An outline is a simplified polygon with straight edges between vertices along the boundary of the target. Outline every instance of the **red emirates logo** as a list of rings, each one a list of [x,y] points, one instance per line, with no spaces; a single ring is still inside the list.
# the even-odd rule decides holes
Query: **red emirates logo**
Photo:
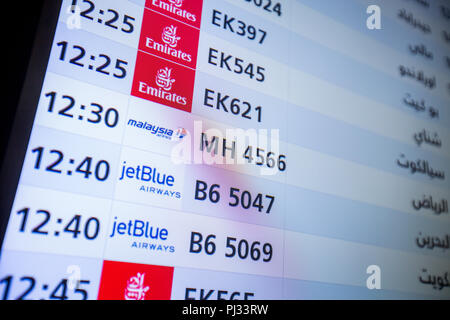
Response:
[[[146,7],[155,11],[171,17],[178,20],[196,27],[196,28],[200,28],[201,17],[202,7],[203,0],[146,0]]]
[[[170,300],[171,294],[174,268],[170,267],[150,265],[109,261],[104,261],[103,266],[99,291],[98,300]]]
[[[195,76],[196,71],[142,52],[138,52],[131,95],[158,103],[184,111],[191,112],[192,106],[192,100]]]
[[[195,69],[196,65],[199,37],[199,30],[149,10],[145,9],[139,45],[139,49],[146,52],[157,55],[161,57],[187,66]]]

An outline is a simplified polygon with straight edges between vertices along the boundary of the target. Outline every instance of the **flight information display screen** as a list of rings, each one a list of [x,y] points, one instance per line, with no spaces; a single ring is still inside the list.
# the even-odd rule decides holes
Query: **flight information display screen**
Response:
[[[31,106],[33,115],[19,169],[15,183],[4,185],[13,193],[4,221],[0,261],[0,299],[120,299],[133,300],[169,299],[180,300],[203,299],[450,299],[450,219],[448,203],[450,196],[450,2],[439,0],[65,0],[58,3],[59,14],[50,38],[52,42],[42,83],[35,83],[41,93]],[[21,123],[22,112],[17,114],[16,125]]]

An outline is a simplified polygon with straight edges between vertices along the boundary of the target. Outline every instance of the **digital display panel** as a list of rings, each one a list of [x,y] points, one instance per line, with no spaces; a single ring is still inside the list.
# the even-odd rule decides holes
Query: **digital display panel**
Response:
[[[195,300],[338,299],[450,299],[450,218],[448,210],[450,162],[450,3],[443,0],[343,0],[65,0],[58,3],[59,14],[51,35],[52,43],[39,87],[40,97],[30,105],[32,118],[23,158],[13,160],[21,164],[14,184],[2,185],[13,194],[4,218],[0,264],[0,298],[5,299]]]

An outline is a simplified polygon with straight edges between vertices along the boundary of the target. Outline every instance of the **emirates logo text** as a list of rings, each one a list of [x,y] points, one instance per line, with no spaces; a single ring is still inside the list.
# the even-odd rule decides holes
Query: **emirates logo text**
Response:
[[[184,1],[180,0],[168,0],[169,3],[159,0],[152,0],[152,5],[165,11],[167,11],[178,16],[179,17],[184,18],[190,21],[194,22],[198,21],[196,15],[189,12],[181,8]]]
[[[164,28],[162,35],[162,44],[149,37],[146,38],[145,44],[147,48],[152,49],[170,56],[184,61],[191,62],[192,60],[192,56],[184,51],[175,49],[178,45],[178,41],[181,40],[181,36],[177,36],[177,27],[172,25]]]
[[[163,99],[167,101],[173,102],[177,104],[183,105],[187,105],[187,98],[168,91],[172,90],[172,86],[176,80],[171,78],[172,72],[171,68],[166,67],[158,70],[155,78],[155,82],[158,88],[151,87],[144,82],[140,80],[139,87],[139,91],[142,93]]]

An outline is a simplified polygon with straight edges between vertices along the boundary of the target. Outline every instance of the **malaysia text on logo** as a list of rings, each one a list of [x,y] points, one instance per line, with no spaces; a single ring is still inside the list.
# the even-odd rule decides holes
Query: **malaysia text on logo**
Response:
[[[145,273],[137,273],[137,275],[130,278],[127,282],[127,287],[126,287],[124,296],[125,300],[145,300],[145,295],[148,290],[149,290],[149,286],[144,286],[144,281]]]
[[[177,141],[181,140],[187,133],[187,130],[183,128],[172,129],[160,126],[156,124],[145,121],[137,120],[133,119],[129,119],[127,123],[128,126],[139,129],[155,137],[166,139],[166,140]]]

